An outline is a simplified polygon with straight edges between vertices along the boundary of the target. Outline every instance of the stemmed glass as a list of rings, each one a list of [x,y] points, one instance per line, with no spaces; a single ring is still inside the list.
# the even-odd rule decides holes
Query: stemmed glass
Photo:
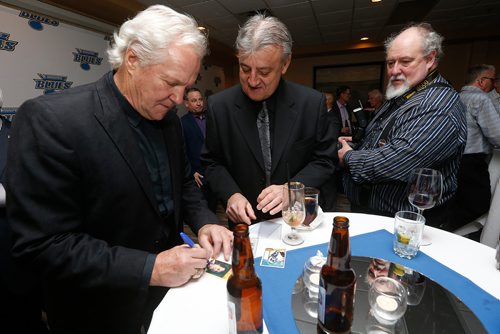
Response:
[[[408,199],[411,205],[417,208],[419,214],[423,215],[424,210],[432,208],[438,203],[441,198],[443,185],[442,174],[436,170],[428,168],[419,168],[414,170],[409,179],[408,184],[409,188],[408,195]],[[421,246],[430,245],[431,241],[424,234]]]
[[[287,244],[292,245],[298,245],[304,242],[303,238],[296,232],[295,227],[300,226],[305,218],[304,188],[303,184],[299,182],[290,182],[285,185],[283,191],[282,217],[286,224],[290,226],[292,230],[291,232],[283,236],[282,240]]]

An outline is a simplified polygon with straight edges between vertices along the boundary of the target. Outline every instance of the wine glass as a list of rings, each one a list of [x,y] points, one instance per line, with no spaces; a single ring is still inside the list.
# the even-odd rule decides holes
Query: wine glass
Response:
[[[413,171],[408,182],[409,189],[408,194],[408,199],[411,205],[417,209],[419,214],[423,215],[424,210],[432,208],[438,203],[441,198],[443,185],[442,174],[436,170],[428,168],[418,168]],[[424,235],[421,245],[425,246],[431,244],[430,240]]]
[[[292,245],[298,245],[304,242],[303,238],[296,232],[295,227],[300,226],[305,218],[304,186],[301,182],[290,182],[285,185],[283,191],[282,217],[286,224],[290,226],[292,230],[291,232],[283,236],[282,240],[287,244]]]

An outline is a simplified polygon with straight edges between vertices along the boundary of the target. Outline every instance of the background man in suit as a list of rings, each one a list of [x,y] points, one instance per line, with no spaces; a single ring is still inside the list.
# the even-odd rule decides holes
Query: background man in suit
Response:
[[[449,230],[454,230],[472,221],[488,211],[490,207],[491,197],[490,176],[488,168],[488,162],[494,146],[500,146],[500,115],[488,93],[494,89],[494,81],[496,77],[496,70],[494,66],[485,64],[477,64],[468,69],[466,85],[461,89],[460,98],[466,108],[467,130],[467,141],[461,161],[458,176],[458,188],[447,215]]]
[[[46,95],[27,101],[19,108],[12,128],[7,169],[7,190],[8,214],[14,237],[13,254],[36,272],[42,283],[49,325],[52,333],[139,333],[148,327],[153,311],[169,287],[180,286],[196,275],[202,273],[210,255],[217,256],[222,247],[227,259],[231,250],[231,233],[224,227],[214,224],[216,217],[207,207],[200,191],[193,180],[183,146],[180,121],[171,109],[182,102],[185,88],[193,84],[197,76],[202,58],[206,52],[207,38],[198,30],[195,20],[158,4],[150,7],[122,25],[107,53],[114,70],[96,82],[56,94]],[[179,236],[185,220],[197,234],[201,247],[191,248],[182,244]]]
[[[261,220],[276,216],[281,210],[283,185],[287,180],[287,171],[292,179],[317,188],[332,175],[334,168],[332,158],[336,152],[332,143],[339,130],[329,131],[324,96],[316,91],[281,79],[286,72],[291,60],[292,38],[286,26],[274,17],[266,17],[260,14],[252,17],[240,28],[236,42],[240,84],[211,96],[208,100],[208,118],[205,148],[202,153],[202,162],[206,167],[206,179],[217,196],[227,204],[226,210],[230,221],[250,224],[252,220]]]
[[[344,85],[337,88],[336,95],[337,99],[333,105],[333,110],[334,114],[338,117],[341,123],[341,127],[340,132],[342,136],[348,136],[353,134],[353,115],[352,110],[348,104],[351,97],[351,90],[349,86]]]
[[[204,195],[210,209],[215,212],[217,203],[216,198],[210,190],[208,186],[204,184],[203,178],[204,172],[200,163],[200,158],[201,150],[205,140],[206,132],[206,115],[204,99],[199,89],[195,87],[187,88],[184,98],[184,104],[189,112],[180,118],[183,130],[183,134],[186,146],[186,151],[191,167],[191,172],[198,187],[202,189]]]

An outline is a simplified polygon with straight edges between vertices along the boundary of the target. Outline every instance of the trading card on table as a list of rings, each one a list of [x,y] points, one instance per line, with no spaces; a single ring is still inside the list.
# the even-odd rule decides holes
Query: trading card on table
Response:
[[[229,277],[231,273],[231,264],[226,263],[218,260],[211,260],[206,269],[206,273],[211,274],[220,278],[227,280]]]
[[[285,268],[286,249],[284,249],[266,248],[263,256],[262,257],[260,265],[262,266],[266,266],[278,268]]]

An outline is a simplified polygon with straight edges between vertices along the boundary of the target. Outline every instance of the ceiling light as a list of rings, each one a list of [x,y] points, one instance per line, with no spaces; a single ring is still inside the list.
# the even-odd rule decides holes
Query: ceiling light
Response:
[[[369,39],[369,37],[363,37],[359,39],[362,41],[370,40]]]
[[[375,3],[382,2],[382,0],[371,0],[372,3]]]
[[[198,30],[202,31],[202,32],[206,30],[206,28],[202,26],[198,26],[198,28],[197,26]]]

